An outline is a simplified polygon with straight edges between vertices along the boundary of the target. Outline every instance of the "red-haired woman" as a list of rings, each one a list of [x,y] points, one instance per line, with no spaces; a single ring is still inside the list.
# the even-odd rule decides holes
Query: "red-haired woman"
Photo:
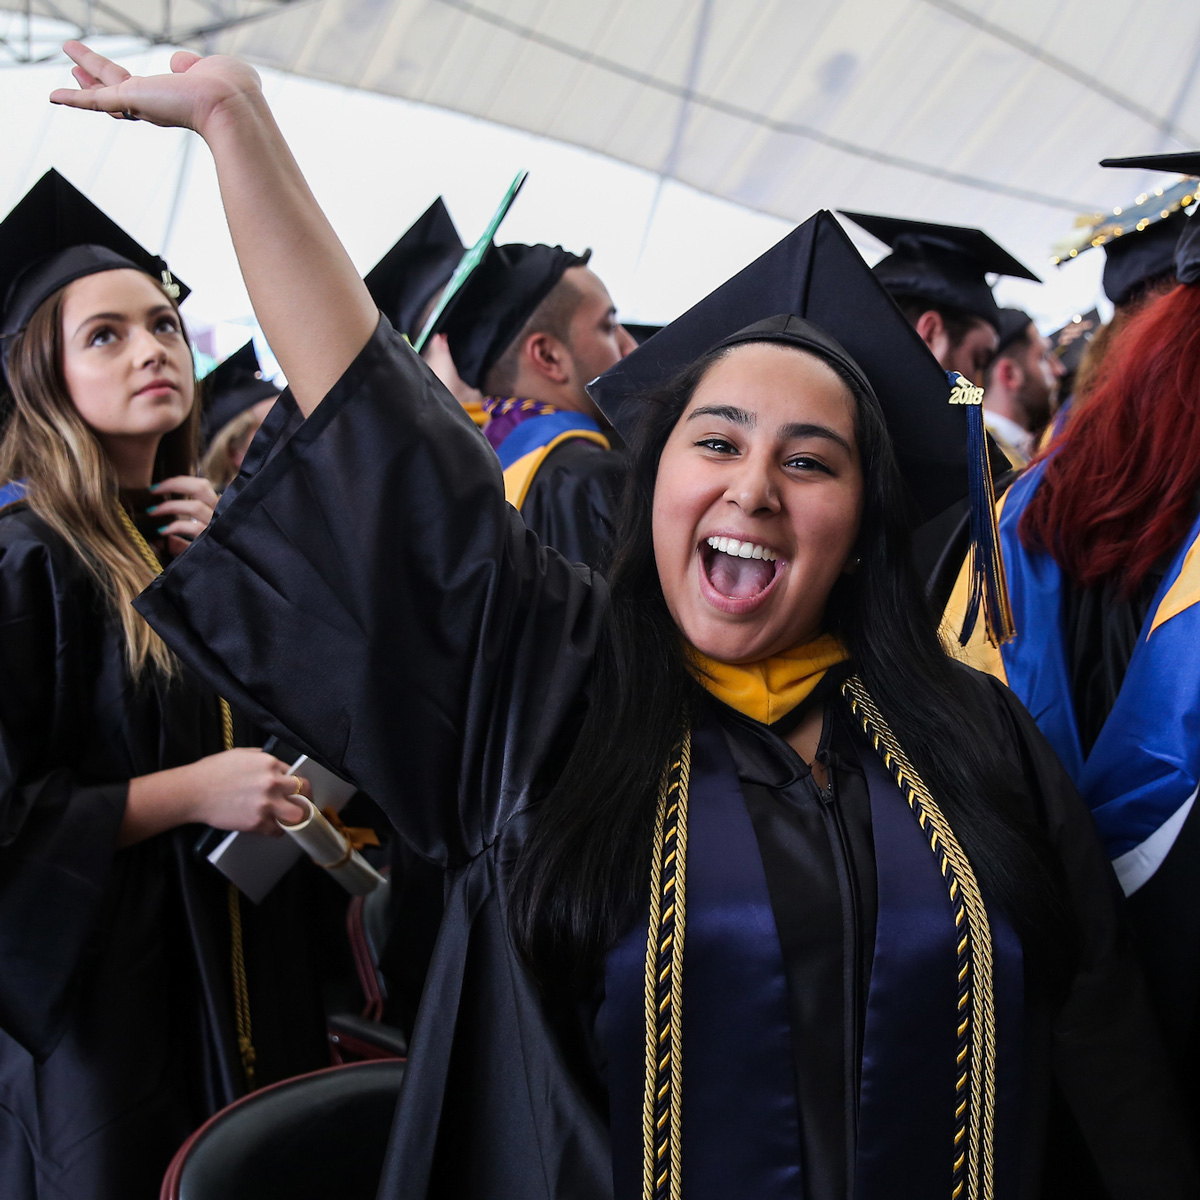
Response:
[[[1199,1061],[1200,963],[1200,816],[1194,811],[1200,774],[1200,221],[1192,218],[1176,253],[1180,285],[1133,316],[1106,358],[1103,374],[1062,433],[1005,496],[999,524],[1017,635],[995,658],[993,668],[1028,706],[1087,801],[1126,894],[1158,1013],[1182,1079],[1194,1079]],[[1174,169],[1196,170],[1200,155],[1187,156],[1192,162]]]

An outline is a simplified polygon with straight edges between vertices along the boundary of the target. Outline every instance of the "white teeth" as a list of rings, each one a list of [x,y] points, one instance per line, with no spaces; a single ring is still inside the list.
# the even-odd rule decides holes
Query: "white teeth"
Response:
[[[748,542],[742,542],[736,539],[722,536],[713,536],[706,539],[708,545],[719,552],[746,559],[758,559],[766,561],[776,561],[777,554],[763,546]]]

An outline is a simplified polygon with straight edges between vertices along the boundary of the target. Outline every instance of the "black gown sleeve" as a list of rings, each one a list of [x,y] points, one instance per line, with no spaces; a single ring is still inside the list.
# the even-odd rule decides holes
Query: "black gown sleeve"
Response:
[[[590,668],[606,593],[602,581],[544,548],[505,501],[499,463],[467,414],[383,318],[374,335],[316,411],[268,459],[196,542],[137,600],[139,610],[199,676],[271,731],[312,754],[370,794],[419,853],[443,866],[478,855],[528,797],[533,776],[576,709]]]
[[[88,778],[73,769],[71,762],[82,758],[88,723],[82,714],[94,686],[83,666],[88,616],[70,566],[46,542],[24,532],[18,516],[5,517],[0,538],[0,958],[0,1027],[41,1061],[50,1054],[61,1035],[70,1007],[70,993],[97,923],[101,897],[111,873],[129,784]]]
[[[620,452],[606,449],[591,440],[576,438],[563,442],[549,453],[537,471],[521,506],[522,519],[544,544],[552,547],[570,561],[583,563],[597,571],[606,571],[611,550],[615,516],[625,475],[625,458]]]
[[[1029,791],[1039,802],[1042,820],[1064,872],[1069,899],[1077,915],[1080,930],[1079,961],[1064,1002],[1053,1017],[1051,1054],[1054,1081],[1091,1156],[1107,1200],[1142,1200],[1145,1196],[1186,1198],[1200,1194],[1200,1181],[1137,960],[1120,888],[1088,812],[1065,771],[1028,712],[1000,681],[987,677],[988,684],[1018,752]],[[1063,1147],[1047,1146],[1048,1166]]]

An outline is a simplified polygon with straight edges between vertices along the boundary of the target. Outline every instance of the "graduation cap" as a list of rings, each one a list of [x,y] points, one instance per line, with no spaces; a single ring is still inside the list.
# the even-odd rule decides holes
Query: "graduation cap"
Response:
[[[1070,322],[1048,336],[1052,354],[1058,361],[1064,373],[1063,391],[1066,395],[1069,379],[1074,376],[1081,364],[1089,344],[1102,323],[1098,309],[1094,308],[1086,313],[1075,315]]]
[[[591,250],[576,256],[558,246],[512,244],[498,247],[494,242],[495,234],[528,176],[528,171],[518,171],[480,239],[460,258],[436,306],[412,345],[419,353],[432,333],[446,333],[451,354],[461,379],[482,391],[487,373],[520,332],[529,317],[571,266],[587,264]]]
[[[365,277],[364,281],[376,304],[384,313],[394,327],[411,341],[415,341],[424,323],[422,319],[431,302],[449,281],[465,250],[458,233],[442,198],[438,197],[401,237]]]
[[[665,326],[652,324],[634,323],[622,321],[621,324],[639,346],[661,330]]]
[[[146,250],[54,169],[47,171],[0,223],[0,292],[4,297],[0,330],[6,360],[11,337],[25,328],[36,309],[57,290],[84,276],[114,269],[137,269],[153,277],[179,304],[190,292],[184,283],[173,278],[164,260]]]
[[[214,436],[229,422],[262,400],[277,398],[281,390],[273,383],[264,379],[252,338],[223,361],[206,376],[204,381],[205,399],[201,425],[202,443],[206,449]]]
[[[1173,250],[1174,272],[1180,283],[1191,284],[1200,280],[1200,223],[1192,217],[1185,217],[1179,223],[1180,228]],[[1176,172],[1191,176],[1200,175],[1200,151],[1106,159],[1100,162],[1101,167],[1137,168]],[[1185,184],[1188,195],[1180,200],[1180,211],[1197,198],[1195,182],[1191,181]]]
[[[892,253],[874,266],[876,276],[892,295],[917,298],[929,303],[963,311],[983,319],[999,329],[999,310],[986,279],[988,272],[1041,282],[1038,277],[979,229],[838,210],[844,216],[891,248]]]
[[[450,352],[461,377],[471,386],[483,391],[490,370],[516,338],[536,309],[571,267],[586,265],[590,258],[590,249],[579,256],[559,246],[511,244],[499,246],[490,244],[479,265],[434,329],[447,335]]]
[[[1022,337],[1032,323],[1032,318],[1023,310],[1012,308],[1003,308],[999,310],[1000,321],[998,329],[999,337],[996,350],[997,356]]]
[[[830,213],[822,210],[588,386],[591,397],[619,433],[629,440],[641,417],[640,395],[662,384],[716,346],[744,341],[771,341],[792,344],[836,362],[862,380],[882,409],[911,500],[910,523],[915,529],[970,494],[975,578],[969,628],[986,593],[989,630],[1002,641],[1011,629],[995,525],[993,478],[1009,470],[1006,458],[989,443],[982,423],[982,389],[972,387],[958,375],[954,386]]]

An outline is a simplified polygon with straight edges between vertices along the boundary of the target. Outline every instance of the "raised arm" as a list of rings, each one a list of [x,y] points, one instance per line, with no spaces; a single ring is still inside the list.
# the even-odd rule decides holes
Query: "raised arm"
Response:
[[[223,202],[239,263],[256,315],[302,411],[308,416],[350,365],[374,331],[379,316],[363,282],[308,187],[264,100],[257,71],[241,61],[223,55],[206,58],[180,50],[171,59],[171,75],[137,77],[79,42],[68,42],[63,49],[76,64],[73,73],[81,89],[57,89],[49,98],[55,103],[197,132],[206,142],[214,157]]]

